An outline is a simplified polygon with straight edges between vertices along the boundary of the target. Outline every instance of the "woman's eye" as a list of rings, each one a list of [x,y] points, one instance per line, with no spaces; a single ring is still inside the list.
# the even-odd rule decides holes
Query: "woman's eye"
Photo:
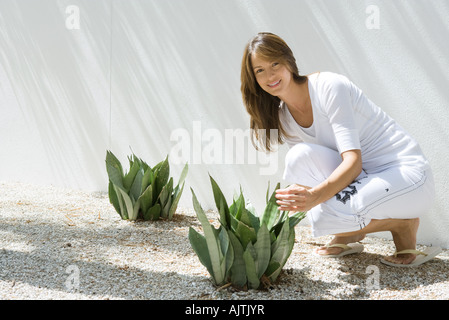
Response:
[[[256,72],[257,74],[263,72],[263,69],[257,69]]]
[[[272,67],[275,67],[279,65],[280,64],[276,62],[272,64]]]

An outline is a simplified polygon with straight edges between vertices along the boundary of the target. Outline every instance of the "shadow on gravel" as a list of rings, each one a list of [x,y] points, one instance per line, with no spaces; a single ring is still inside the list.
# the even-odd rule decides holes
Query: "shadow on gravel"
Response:
[[[174,272],[162,272],[146,271],[132,267],[124,268],[97,262],[92,262],[42,258],[38,252],[27,253],[2,249],[0,253],[1,280],[9,282],[13,293],[14,286],[18,286],[24,283],[42,289],[42,299],[64,299],[71,297],[62,293],[73,293],[85,295],[82,299],[173,299],[190,299],[198,283],[206,281],[204,277],[179,274]],[[45,290],[59,291],[62,295],[45,292]],[[26,297],[17,297],[11,296],[11,299],[26,299]],[[38,299],[35,294],[31,299]]]

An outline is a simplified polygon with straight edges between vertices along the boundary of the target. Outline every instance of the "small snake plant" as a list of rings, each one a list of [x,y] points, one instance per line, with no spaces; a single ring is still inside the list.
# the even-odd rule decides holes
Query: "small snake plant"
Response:
[[[129,172],[124,173],[121,163],[111,151],[107,151],[106,160],[106,167],[109,179],[108,193],[110,202],[123,220],[135,220],[139,219],[148,220],[158,220],[159,218],[172,219],[178,205],[184,187],[184,183],[188,170],[188,164],[185,165],[177,185],[173,188],[173,178],[169,178],[169,168],[168,157],[157,164],[152,168],[143,161],[134,155],[128,156],[129,164]]]
[[[233,202],[229,207],[222,192],[214,179],[210,177],[216,206],[219,213],[220,226],[216,228],[210,223],[193,190],[191,188],[194,209],[204,231],[203,236],[190,226],[189,239],[193,249],[198,256],[200,261],[207,269],[210,274],[215,285],[220,286],[230,283],[234,286],[240,288],[257,289],[275,282],[292,251],[295,238],[295,226],[306,216],[306,212],[298,212],[289,217],[287,212],[279,212],[274,191],[269,198],[269,187],[267,191],[267,205],[261,217],[257,216],[253,206],[245,204],[245,200],[241,190],[239,196],[234,198]],[[278,182],[275,190],[281,186]]]

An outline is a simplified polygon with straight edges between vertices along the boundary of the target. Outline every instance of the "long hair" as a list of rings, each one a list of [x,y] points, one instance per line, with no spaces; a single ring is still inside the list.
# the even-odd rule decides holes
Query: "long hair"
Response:
[[[272,144],[277,143],[282,144],[286,135],[280,122],[279,115],[280,98],[271,95],[262,89],[257,82],[255,77],[251,60],[251,56],[254,52],[263,59],[270,61],[276,60],[280,63],[285,65],[292,74],[295,82],[300,83],[307,81],[307,77],[299,75],[299,71],[295,59],[291,50],[283,39],[273,33],[261,32],[251,39],[246,46],[242,60],[241,73],[241,90],[243,101],[250,118],[251,138],[254,146],[259,149],[258,145],[254,142],[259,142],[266,151],[272,151]],[[275,136],[271,134],[277,132]]]

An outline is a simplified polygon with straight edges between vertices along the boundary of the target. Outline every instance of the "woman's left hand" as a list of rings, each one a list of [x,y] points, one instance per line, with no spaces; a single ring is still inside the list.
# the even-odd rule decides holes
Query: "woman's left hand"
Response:
[[[281,206],[277,209],[285,211],[304,212],[309,210],[318,204],[319,196],[313,192],[311,188],[306,188],[296,184],[294,184],[284,189],[280,189],[276,190],[277,205]]]

